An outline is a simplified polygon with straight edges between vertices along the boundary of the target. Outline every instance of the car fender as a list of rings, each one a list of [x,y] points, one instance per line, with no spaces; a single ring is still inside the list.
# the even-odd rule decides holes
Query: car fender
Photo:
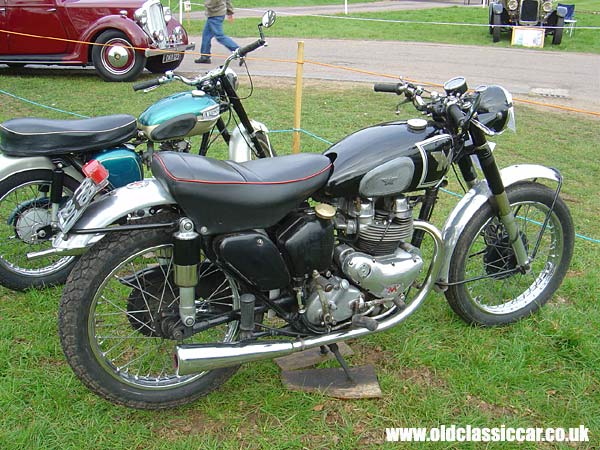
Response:
[[[48,157],[13,157],[0,154],[0,181],[3,181],[14,174],[27,171],[40,170],[48,170],[53,171],[56,167]],[[63,169],[66,175],[76,180],[81,181],[84,177],[78,170],[71,166],[68,166]]]
[[[110,29],[114,29],[123,32],[131,42],[133,47],[145,49],[153,46],[150,37],[131,19],[125,17],[114,15],[106,16],[98,20],[91,25],[82,36],[82,43],[78,44],[78,48],[76,49],[76,53],[81,54],[87,53],[87,60],[90,61],[93,45],[86,44],[95,42],[98,36],[103,32]]]
[[[482,180],[470,189],[454,208],[448,217],[442,229],[442,236],[446,249],[438,281],[443,284],[448,282],[450,264],[457,242],[465,227],[479,208],[491,199],[492,195],[490,190],[486,181]],[[520,182],[535,179],[545,179],[553,181],[559,184],[562,183],[562,177],[558,170],[540,165],[526,164],[509,166],[501,170],[501,176],[505,188]]]
[[[108,227],[120,219],[134,213],[138,218],[141,212],[145,212],[152,208],[177,204],[174,199],[158,180],[150,178],[118,188],[93,201],[76,223],[70,233],[65,234],[59,232],[53,241],[53,253],[64,255],[76,255],[85,253],[87,249],[103,238],[105,234],[96,232],[91,230]],[[90,234],[79,234],[89,229]],[[77,230],[77,235],[71,232]]]

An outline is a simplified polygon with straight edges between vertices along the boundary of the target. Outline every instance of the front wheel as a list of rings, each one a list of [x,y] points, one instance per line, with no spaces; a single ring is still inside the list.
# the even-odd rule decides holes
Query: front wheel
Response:
[[[190,402],[215,389],[235,373],[237,367],[223,368],[180,377],[174,367],[174,349],[177,344],[228,342],[235,340],[238,332],[238,322],[230,318],[232,310],[239,309],[239,294],[236,282],[205,258],[199,266],[199,282],[196,288],[196,322],[212,318],[229,317],[228,321],[185,338],[178,312],[179,291],[174,283],[172,230],[150,229],[111,234],[105,238],[81,258],[68,279],[59,307],[59,333],[62,347],[69,363],[76,374],[90,390],[114,403],[141,409],[158,409],[178,406]],[[173,222],[176,216],[160,214],[146,223]]]
[[[562,199],[557,198],[551,213],[555,191],[537,183],[527,181],[507,188],[508,197],[519,228],[520,234],[530,257],[537,245],[537,252],[527,273],[516,272],[516,259],[503,224],[498,219],[488,201],[475,213],[459,237],[450,263],[449,286],[445,296],[453,310],[468,323],[486,326],[502,325],[514,322],[535,312],[547,302],[560,285],[568,269],[573,252],[574,230],[572,219],[568,209]],[[550,216],[545,231],[543,225],[549,212]]]
[[[493,26],[491,31],[492,33],[492,38],[494,43],[495,43],[500,41],[501,29],[501,15],[497,14],[493,14],[492,17],[492,24]]]
[[[30,288],[36,288],[55,285],[64,283],[74,263],[75,257],[60,257],[52,256],[32,261],[27,260],[26,253],[51,249],[51,211],[50,194],[52,179],[52,171],[40,169],[16,173],[0,182],[0,284],[8,288],[20,291]],[[79,183],[75,180],[65,176],[63,192],[63,203],[72,195]]]
[[[132,44],[125,34],[117,30],[107,30],[98,37],[92,50],[92,61],[97,72],[103,80],[120,82],[134,80],[144,69],[146,58],[142,52],[134,49]]]
[[[562,41],[562,39],[564,28],[564,18],[562,17],[558,17],[553,34],[552,44],[555,45],[560,45]]]

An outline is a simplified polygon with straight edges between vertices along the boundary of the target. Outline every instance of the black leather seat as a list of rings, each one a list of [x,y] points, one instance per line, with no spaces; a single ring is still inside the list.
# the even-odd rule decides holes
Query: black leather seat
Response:
[[[0,124],[0,149],[5,155],[18,157],[31,156],[45,156],[72,153],[79,153],[106,149],[123,143],[135,136],[137,131],[136,118],[130,115],[120,114],[87,119],[69,120],[55,120],[36,118],[19,118],[10,120]]]
[[[171,193],[185,212],[195,223],[198,228],[205,227],[210,235],[272,226],[325,184],[330,174],[332,164],[329,158],[319,154],[301,154],[256,160],[240,163],[175,152],[162,152],[154,154],[152,165],[153,174]]]

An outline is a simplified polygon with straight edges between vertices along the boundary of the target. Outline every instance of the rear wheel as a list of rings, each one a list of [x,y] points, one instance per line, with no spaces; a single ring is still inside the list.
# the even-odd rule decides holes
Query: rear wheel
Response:
[[[156,409],[173,407],[193,401],[218,387],[234,374],[238,367],[223,368],[180,377],[174,368],[173,357],[175,345],[186,343],[231,342],[235,340],[238,332],[238,322],[233,320],[185,338],[177,332],[182,329],[178,311],[179,292],[173,281],[172,230],[152,229],[110,234],[82,257],[72,271],[64,291],[59,310],[59,333],[64,352],[71,367],[87,387],[97,394],[115,403],[142,409]],[[199,268],[199,281],[196,291],[197,321],[226,314],[239,307],[239,293],[235,282],[205,258]],[[176,217],[170,214],[162,218],[163,223],[173,221]],[[163,214],[146,222],[158,222]]]
[[[564,18],[558,16],[557,20],[553,34],[552,44],[555,45],[560,45],[562,41],[563,32],[564,30]]]
[[[567,271],[573,253],[574,231],[572,220],[568,209],[562,200],[558,198],[550,215],[548,223],[540,239],[536,256],[531,262],[531,270],[527,273],[515,272],[516,259],[503,224],[498,219],[490,205],[486,203],[473,216],[458,239],[450,264],[449,282],[450,286],[446,293],[447,300],[454,311],[467,322],[485,326],[503,325],[514,322],[536,311],[547,302],[560,285]],[[521,235],[530,256],[536,247],[545,219],[553,204],[555,191],[536,183],[528,182],[509,187],[507,192]]]
[[[0,284],[14,290],[22,290],[60,284],[64,283],[74,262],[75,257],[47,257],[39,260],[29,261],[26,257],[26,253],[51,249],[51,232],[49,228],[51,216],[50,190],[52,179],[52,171],[42,169],[17,173],[0,182]],[[70,197],[78,185],[78,181],[65,176],[63,194],[64,203]]]

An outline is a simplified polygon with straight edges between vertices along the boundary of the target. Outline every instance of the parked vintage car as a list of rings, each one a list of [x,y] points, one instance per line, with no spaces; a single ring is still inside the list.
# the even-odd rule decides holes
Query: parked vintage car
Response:
[[[490,34],[492,34],[493,42],[498,42],[500,39],[500,34],[504,27],[509,26],[540,26],[545,28],[545,33],[553,35],[552,44],[559,45],[562,40],[563,31],[566,8],[561,6],[554,8],[552,0],[491,0],[489,7],[489,14]]]
[[[129,81],[134,79],[146,68],[154,74],[177,68],[183,59],[183,51],[193,49],[193,44],[189,46],[187,33],[178,21],[173,18],[169,8],[163,7],[159,0],[34,0],[0,0],[0,31],[0,49],[0,62],[13,67],[20,67],[26,64],[63,65],[93,65],[101,77],[108,81]],[[49,38],[40,38],[35,36],[45,36]]]

